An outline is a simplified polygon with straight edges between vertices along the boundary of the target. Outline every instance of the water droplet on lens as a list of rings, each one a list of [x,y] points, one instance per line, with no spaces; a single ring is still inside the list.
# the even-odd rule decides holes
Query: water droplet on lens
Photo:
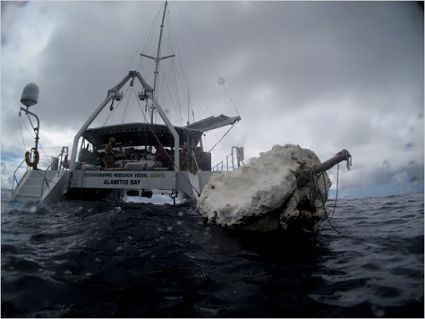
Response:
[[[410,179],[410,183],[412,186],[416,186],[418,183],[418,178],[415,176],[414,176]]]
[[[406,151],[407,149],[408,151],[412,149],[413,149],[414,145],[412,142],[409,142],[405,144]]]
[[[385,314],[385,310],[380,307],[376,305],[372,305],[371,308],[372,313],[377,317],[383,317]]]

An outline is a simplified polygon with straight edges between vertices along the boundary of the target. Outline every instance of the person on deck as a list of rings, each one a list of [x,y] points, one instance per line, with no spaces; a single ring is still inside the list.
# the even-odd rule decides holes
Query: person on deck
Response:
[[[161,162],[163,165],[168,167],[169,166],[168,155],[166,151],[163,147],[159,145],[156,149],[155,156],[156,160]]]
[[[105,150],[104,159],[106,168],[112,168],[114,165],[114,155],[113,146],[115,143],[115,138],[110,136],[109,141],[105,146]]]
[[[182,149],[180,151],[180,168],[183,170],[187,170],[188,168],[188,161],[189,151],[187,143],[185,142],[183,145]]]

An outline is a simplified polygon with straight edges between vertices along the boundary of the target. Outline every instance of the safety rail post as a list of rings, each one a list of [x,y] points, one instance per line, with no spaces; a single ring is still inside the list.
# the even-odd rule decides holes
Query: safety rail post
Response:
[[[18,166],[15,170],[13,174],[12,184],[12,188],[11,192],[13,197],[14,192],[18,187],[22,178],[21,178],[19,182],[17,178],[16,179],[16,174],[18,170],[22,165],[25,161],[25,158]],[[14,186],[16,180],[16,188],[15,190]],[[26,170],[27,172],[28,170],[28,165]]]
[[[196,168],[196,172],[198,172],[200,170],[199,167],[195,154],[192,148],[192,157],[194,160],[194,161]]]
[[[222,167],[222,171],[223,169],[223,161],[222,161],[218,163],[212,168],[212,171],[216,170],[215,169],[216,167],[218,172],[219,170],[218,168],[221,163]]]
[[[62,168],[63,169],[65,168],[63,164],[64,164],[64,155],[65,155],[67,159],[67,157],[69,154],[69,150],[67,146],[63,146],[61,150],[61,152],[58,157],[60,156],[59,167],[58,165],[59,170],[58,171]]]
[[[53,162],[52,161],[46,169],[43,175],[42,183],[41,188],[40,197],[43,195],[44,187],[45,182],[48,188],[49,186],[49,185],[48,181],[46,177],[46,175]]]
[[[53,161],[51,161],[51,162],[45,170],[43,177],[42,183],[40,196],[42,196],[44,191],[44,184],[46,184],[48,188],[50,187],[49,184],[49,182],[46,176],[46,175],[53,163]],[[68,147],[64,146],[64,148],[63,146],[60,154],[53,158],[61,159],[58,169],[62,164],[62,158],[64,154],[65,148],[66,150],[66,154],[68,154]],[[59,175],[60,171],[60,169],[57,170],[57,175]]]

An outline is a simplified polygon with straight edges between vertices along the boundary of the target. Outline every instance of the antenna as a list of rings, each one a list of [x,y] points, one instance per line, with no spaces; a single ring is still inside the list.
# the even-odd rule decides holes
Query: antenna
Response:
[[[34,131],[35,135],[35,147],[31,149],[31,152],[34,151],[34,161],[31,165],[35,171],[37,169],[38,159],[39,157],[38,152],[39,130],[40,126],[40,122],[38,116],[32,112],[29,111],[29,108],[34,105],[38,103],[39,90],[38,86],[34,83],[30,83],[25,86],[22,93],[20,102],[27,108],[20,107],[19,116],[21,116],[21,110],[28,116],[28,119]],[[37,125],[35,128],[29,115],[33,116],[37,120]],[[30,152],[27,152],[25,156],[29,156]]]
[[[160,27],[160,32],[158,44],[156,57],[155,57],[141,53],[139,54],[142,56],[151,59],[155,61],[154,82],[153,89],[153,93],[152,97],[155,97],[156,93],[156,88],[158,83],[159,63],[162,60],[164,60],[175,56],[175,54],[166,56],[160,57],[161,49],[161,45],[163,33],[164,24],[166,11],[168,2],[166,0],[165,2],[161,24]],[[153,124],[154,111],[155,109],[154,105],[152,105],[151,110],[151,124]]]

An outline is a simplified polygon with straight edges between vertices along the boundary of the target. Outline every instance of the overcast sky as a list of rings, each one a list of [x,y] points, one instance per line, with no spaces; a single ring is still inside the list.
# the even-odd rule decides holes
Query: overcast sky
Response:
[[[230,151],[231,146],[244,146],[246,160],[278,144],[293,143],[312,150],[324,161],[345,147],[353,156],[353,170],[340,169],[340,188],[346,196],[361,196],[423,190],[424,142],[424,39],[423,8],[415,2],[169,2],[162,55],[176,54],[175,58],[164,61],[161,65],[158,94],[160,102],[177,125],[184,125],[187,120],[187,105],[190,100],[190,121],[222,113],[233,116],[239,113],[242,119],[213,151],[213,163],[220,162]],[[60,145],[71,146],[73,136],[106,95],[108,89],[115,85],[132,69],[136,69],[152,83],[153,63],[139,56],[140,51],[155,56],[163,2],[1,2],[2,58],[1,116],[2,184],[9,183],[12,166],[8,160],[16,154],[18,159],[33,144],[26,118],[18,116],[20,94],[26,83],[35,82],[40,88],[39,103],[32,109],[41,117],[41,156],[60,152]],[[108,107],[93,126],[131,121],[142,121],[144,105],[139,106],[132,90],[124,87],[125,98],[112,114]],[[207,150],[226,132],[225,128],[207,135],[205,142]],[[329,173],[335,185],[335,169]]]

